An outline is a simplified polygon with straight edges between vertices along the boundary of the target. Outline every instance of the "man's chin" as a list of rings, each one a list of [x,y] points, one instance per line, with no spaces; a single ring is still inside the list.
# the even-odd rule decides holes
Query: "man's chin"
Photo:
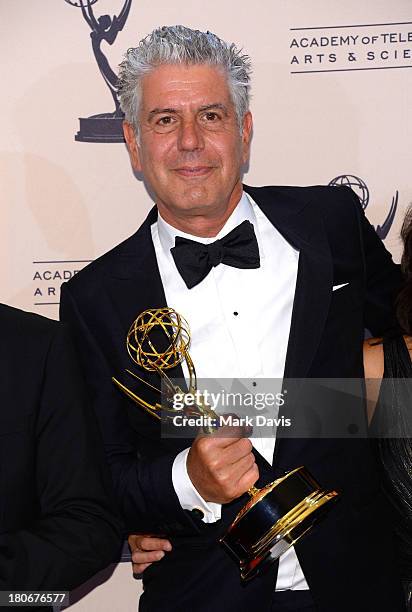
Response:
[[[209,202],[206,200],[198,201],[194,201],[179,202],[175,209],[177,215],[182,216],[191,217],[205,215],[213,215],[213,212],[216,208],[213,202]]]
[[[219,209],[214,199],[207,193],[196,194],[196,197],[188,197],[187,195],[183,195],[180,197],[174,195],[173,202],[167,203],[169,204],[158,205],[160,213],[163,217],[175,217],[176,219],[185,217],[187,218],[206,215],[213,217],[213,213]]]
[[[214,196],[213,192],[204,185],[198,185],[187,189],[182,192],[180,197],[175,198],[177,207],[186,210],[204,209],[206,210],[213,207],[216,199]]]

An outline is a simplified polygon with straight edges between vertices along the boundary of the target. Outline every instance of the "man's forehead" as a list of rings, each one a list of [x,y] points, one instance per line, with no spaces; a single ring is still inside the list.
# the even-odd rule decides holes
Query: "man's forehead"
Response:
[[[201,106],[214,103],[228,103],[230,96],[226,77],[222,71],[216,67],[207,65],[181,65],[167,64],[155,68],[142,79],[142,101],[145,108],[154,104],[158,106],[185,105],[189,104]]]

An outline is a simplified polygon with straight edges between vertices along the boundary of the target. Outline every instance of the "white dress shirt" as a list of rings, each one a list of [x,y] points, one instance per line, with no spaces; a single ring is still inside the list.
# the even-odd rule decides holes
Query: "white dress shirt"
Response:
[[[297,274],[299,254],[280,234],[250,197],[244,192],[237,206],[217,236],[213,238],[203,238],[186,234],[166,223],[160,215],[151,228],[157,260],[168,306],[173,308],[189,322],[191,335],[190,354],[195,365],[198,379],[205,378],[283,379]],[[191,289],[187,288],[176,267],[170,252],[177,235],[204,243],[210,243],[226,235],[244,220],[248,220],[253,224],[259,248],[260,267],[256,269],[240,269],[221,264],[213,268],[204,280]],[[205,522],[213,522],[220,519],[222,505],[205,501],[196,490],[187,474],[186,461],[189,448],[179,453],[174,462],[172,474],[173,484],[183,509],[201,508]],[[276,589],[309,589],[293,547],[280,557]],[[251,440],[254,448],[272,465],[276,431],[271,438],[261,438],[255,427]],[[182,364],[185,377],[188,373],[186,365]]]

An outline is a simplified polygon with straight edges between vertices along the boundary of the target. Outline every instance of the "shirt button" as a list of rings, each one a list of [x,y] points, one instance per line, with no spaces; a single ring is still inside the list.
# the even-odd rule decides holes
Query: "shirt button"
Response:
[[[233,314],[234,316],[238,316],[239,313],[236,311],[234,311]]]
[[[201,509],[196,507],[191,510],[192,514],[197,518],[201,520],[204,518],[204,513]]]

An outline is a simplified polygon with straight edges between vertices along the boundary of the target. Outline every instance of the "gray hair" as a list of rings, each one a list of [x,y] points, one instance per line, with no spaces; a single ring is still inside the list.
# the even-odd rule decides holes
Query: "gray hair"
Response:
[[[205,32],[191,29],[181,25],[159,27],[150,34],[141,40],[137,47],[128,49],[119,71],[118,92],[121,108],[125,115],[125,119],[131,124],[138,134],[138,113],[141,95],[141,79],[159,65],[166,64],[183,64],[190,65],[207,64],[220,68],[226,73],[229,88],[235,108],[238,123],[240,129],[244,115],[249,110],[251,62],[250,58],[233,44],[228,44],[209,31]]]

